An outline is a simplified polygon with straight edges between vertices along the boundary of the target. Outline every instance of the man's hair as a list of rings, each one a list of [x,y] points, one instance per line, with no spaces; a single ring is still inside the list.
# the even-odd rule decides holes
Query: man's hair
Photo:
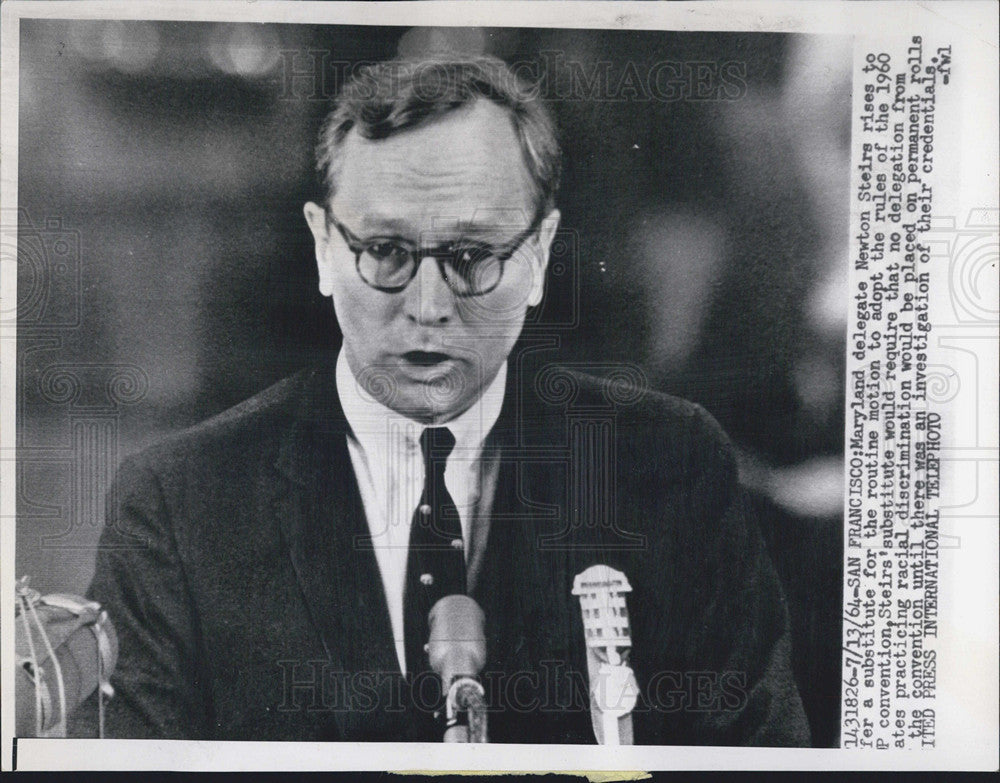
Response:
[[[506,109],[511,119],[534,190],[537,219],[553,208],[561,172],[561,155],[554,122],[534,89],[502,61],[493,56],[456,59],[398,59],[364,67],[344,87],[321,129],[316,150],[317,170],[327,201],[334,195],[343,141],[352,129],[365,139],[378,140],[429,122],[480,99],[486,99]]]

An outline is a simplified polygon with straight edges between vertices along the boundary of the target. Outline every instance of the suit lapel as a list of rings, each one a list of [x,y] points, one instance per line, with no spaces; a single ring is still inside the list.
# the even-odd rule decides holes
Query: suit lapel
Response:
[[[378,737],[387,726],[378,721],[399,717],[378,708],[359,716],[353,709],[358,689],[376,690],[393,688],[392,679],[399,674],[387,605],[375,554],[368,539],[369,531],[346,441],[348,428],[337,393],[332,370],[320,369],[311,374],[294,422],[283,436],[276,467],[288,479],[287,492],[279,502],[278,512],[295,573],[310,615],[320,635],[331,670],[337,680],[330,697],[338,702],[333,709],[342,739],[362,739],[359,733]]]
[[[580,684],[580,666],[586,672],[582,625],[571,594],[572,578],[569,547],[544,543],[560,540],[568,525],[567,465],[557,452],[566,441],[565,421],[558,411],[548,411],[530,392],[533,376],[513,373],[505,395],[504,409],[489,439],[501,449],[501,462],[482,577],[475,596],[486,613],[489,654],[487,669],[500,673],[505,687],[496,689],[504,701],[491,719],[491,732],[497,742],[592,742],[588,714],[573,706],[581,697],[572,690]],[[512,702],[529,703],[524,700],[535,700],[536,708],[526,712]]]

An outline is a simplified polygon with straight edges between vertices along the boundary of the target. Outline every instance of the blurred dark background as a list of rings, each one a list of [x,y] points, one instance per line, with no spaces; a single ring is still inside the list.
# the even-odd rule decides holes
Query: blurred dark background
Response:
[[[21,20],[19,214],[2,217],[18,223],[18,570],[43,592],[84,592],[91,576],[105,490],[120,458],[162,436],[231,406],[304,365],[332,358],[340,339],[329,303],[316,290],[313,250],[300,207],[316,194],[311,147],[321,120],[346,73],[362,62],[445,49],[496,54],[539,80],[561,127],[566,169],[559,200],[564,225],[550,265],[549,291],[536,328],[557,334],[567,360],[635,362],[658,388],[703,403],[741,449],[741,476],[756,500],[764,533],[787,592],[793,625],[795,670],[818,745],[836,745],[839,737],[843,417],[850,113],[850,40],[802,35],[509,29],[332,27],[198,23]]]

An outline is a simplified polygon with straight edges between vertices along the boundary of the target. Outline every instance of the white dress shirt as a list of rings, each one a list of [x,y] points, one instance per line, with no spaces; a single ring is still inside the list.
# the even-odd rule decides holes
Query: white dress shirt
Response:
[[[425,472],[419,438],[426,425],[396,413],[375,400],[357,382],[341,350],[336,367],[337,390],[351,433],[347,436],[348,448],[358,484],[387,602],[400,670],[406,673],[403,615],[404,592],[411,522],[423,491]],[[447,426],[455,438],[456,444],[446,463],[444,481],[459,513],[465,547],[468,581],[470,589],[482,560],[499,463],[496,453],[483,455],[484,441],[498,418],[503,401],[507,368],[505,361],[496,377],[472,406],[453,420],[436,426]]]

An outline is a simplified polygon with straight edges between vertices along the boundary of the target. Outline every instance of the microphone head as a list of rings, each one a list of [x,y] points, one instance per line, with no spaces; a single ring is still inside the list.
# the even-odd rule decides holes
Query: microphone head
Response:
[[[456,677],[476,677],[485,664],[486,656],[485,621],[484,613],[475,600],[466,595],[456,594],[444,597],[435,603],[429,612],[429,639],[427,648],[430,665],[435,672],[440,675],[445,688],[449,687]]]
[[[42,595],[26,589],[21,592],[16,614],[15,649],[18,662],[15,695],[16,730],[19,736],[43,736],[63,722],[109,677],[117,662],[118,639],[111,621],[97,603],[69,594]]]

